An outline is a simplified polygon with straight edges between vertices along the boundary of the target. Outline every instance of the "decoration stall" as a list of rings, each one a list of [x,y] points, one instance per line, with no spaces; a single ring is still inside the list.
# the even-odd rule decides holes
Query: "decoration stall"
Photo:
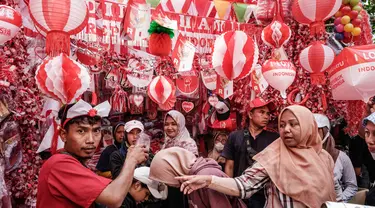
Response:
[[[111,143],[111,124],[121,120],[126,121],[134,118],[142,121],[152,138],[151,149],[156,153],[163,143],[163,121],[165,113],[173,108],[185,114],[190,132],[196,140],[202,155],[208,154],[210,133],[214,131],[232,131],[242,128],[246,122],[246,108],[251,100],[257,97],[274,102],[279,110],[286,106],[294,104],[304,105],[315,113],[325,113],[335,125],[347,123],[345,130],[350,136],[355,136],[367,101],[375,95],[372,81],[375,76],[375,46],[372,41],[370,17],[359,0],[231,0],[15,0],[0,0],[0,194],[2,207],[22,206],[35,207],[36,200],[38,173],[44,159],[64,146],[57,133],[59,122],[56,118],[60,106],[82,99],[96,103],[109,100],[112,107],[111,116],[104,121],[102,148]],[[99,148],[89,165],[93,170],[100,153]],[[277,110],[271,117],[277,117]]]

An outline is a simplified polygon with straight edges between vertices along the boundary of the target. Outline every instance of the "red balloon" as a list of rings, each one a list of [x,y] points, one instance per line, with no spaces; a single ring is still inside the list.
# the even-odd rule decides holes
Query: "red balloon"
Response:
[[[351,32],[344,32],[344,37],[347,38],[351,38],[352,37]]]
[[[337,25],[341,24],[341,17],[339,17],[334,20],[334,25]]]
[[[353,10],[352,11],[351,10],[349,14],[348,14],[351,19],[353,19],[358,18],[356,17],[360,14],[358,13],[360,12]]]
[[[343,15],[347,15],[348,14],[352,11],[350,6],[346,6],[342,8],[341,11]]]
[[[362,22],[362,20],[358,18],[357,18],[353,20],[352,21],[351,23],[356,27],[360,27]]]

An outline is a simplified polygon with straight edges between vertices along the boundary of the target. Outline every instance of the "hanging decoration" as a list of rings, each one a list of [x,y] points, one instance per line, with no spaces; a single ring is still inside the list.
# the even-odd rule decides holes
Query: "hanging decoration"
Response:
[[[262,66],[262,72],[264,77],[269,84],[270,85],[274,88],[280,91],[281,97],[285,99],[287,98],[286,90],[294,81],[296,74],[296,69],[292,62],[288,60],[281,60],[283,61],[275,60],[267,60]]]
[[[119,86],[117,85],[112,95],[109,100],[109,101],[111,105],[111,109],[116,112],[126,113],[128,108],[128,102],[127,104],[128,98],[127,93]]]
[[[292,6],[292,14],[295,20],[302,24],[310,25],[310,32],[312,35],[321,33],[325,33],[325,27],[324,22],[331,17],[339,10],[343,0],[294,0]]]
[[[0,44],[2,44],[11,39],[17,34],[20,29],[22,25],[22,18],[19,12],[18,12],[14,9],[11,7],[4,5],[0,5]]]
[[[334,60],[335,56],[335,54],[332,48],[321,43],[322,42],[315,41],[301,52],[299,56],[299,61],[303,69],[304,69],[310,73],[311,80],[312,84],[315,84],[320,85],[325,84],[325,78],[324,71],[329,67],[330,67]]]
[[[170,20],[168,17],[166,17],[161,11],[155,19],[151,22],[150,27],[148,31],[150,33],[149,44],[149,50],[151,54],[159,56],[168,56],[171,51],[172,47],[172,39],[174,36],[174,29],[177,29],[177,21]]]
[[[164,110],[168,110],[172,109],[176,101],[176,97],[175,92],[176,94],[176,88],[172,80],[167,77],[163,76],[156,76],[151,82],[148,88],[148,95],[152,101],[153,101],[158,104],[160,109]]]
[[[271,24],[264,28],[262,32],[262,39],[265,44],[276,49],[281,47],[287,42],[288,42],[291,36],[291,31],[288,25],[285,24],[281,15],[282,13],[282,9],[281,0],[277,0],[275,4],[276,9],[275,10],[274,18]]]
[[[88,9],[84,0],[61,0],[57,1],[53,0],[30,0],[29,3],[30,16],[37,28],[39,28],[42,32],[47,34],[46,39],[46,53],[51,56],[57,56],[61,53],[70,54],[70,36],[78,33],[84,29],[88,22]]]
[[[62,53],[58,56],[51,58],[46,59],[37,69],[35,78],[38,86],[41,91],[46,95],[61,102],[63,104],[68,104],[75,101],[77,99],[89,88],[90,84],[90,76],[86,68],[77,62],[70,59],[67,55]]]
[[[249,75],[252,68],[254,67],[258,60],[259,54],[257,45],[252,38],[241,31],[230,31],[232,32],[227,32],[218,37],[215,42],[214,51],[212,55],[212,63],[213,67],[218,74],[222,77],[230,81],[235,80],[241,79]]]
[[[193,98],[197,98],[199,88],[199,84],[200,78],[198,72],[194,71],[192,71],[188,72],[180,73],[176,79],[176,86],[178,90],[178,92],[177,94],[182,96],[184,97]]]
[[[332,88],[333,99],[338,100],[361,100],[368,102],[371,97],[375,96],[375,88],[373,87],[374,83],[375,75],[375,45],[366,45],[360,46],[348,47],[344,48],[340,54],[336,57],[332,65],[328,71],[330,82],[331,90]]]

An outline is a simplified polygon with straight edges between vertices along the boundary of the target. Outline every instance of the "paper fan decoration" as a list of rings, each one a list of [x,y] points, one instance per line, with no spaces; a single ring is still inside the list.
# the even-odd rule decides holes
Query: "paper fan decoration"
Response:
[[[175,92],[176,94],[176,88],[172,80],[164,76],[156,76],[151,82],[148,88],[148,95],[153,102],[157,103],[162,110],[168,110],[172,109],[176,101],[176,97]]]
[[[241,79],[249,75],[251,70],[257,62],[259,57],[258,47],[252,38],[241,31],[231,31],[223,34],[216,39],[214,47],[214,51],[212,56],[212,60],[213,66],[215,70],[220,76],[229,80]]]
[[[86,68],[77,62],[71,59],[65,54],[59,54],[61,55],[51,58],[45,59],[43,63],[37,68],[35,79],[38,86],[41,91],[46,95],[52,98],[60,101],[61,103],[66,104],[73,102],[78,98],[89,88],[90,84],[90,76]]]

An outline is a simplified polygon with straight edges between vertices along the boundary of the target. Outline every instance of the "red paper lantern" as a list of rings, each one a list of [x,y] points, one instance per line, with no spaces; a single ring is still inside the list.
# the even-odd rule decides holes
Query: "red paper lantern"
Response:
[[[277,0],[276,2],[276,6],[275,15],[273,20],[271,24],[264,28],[262,32],[262,38],[263,42],[267,44],[269,46],[274,48],[278,48],[288,42],[291,36],[291,31],[289,27],[284,22],[281,16],[282,10],[281,12],[282,8],[280,1],[281,0]]]
[[[172,40],[169,35],[170,34],[162,33],[154,33],[150,35],[149,44],[149,50],[151,54],[158,56],[168,56],[171,51],[172,47]]]
[[[35,24],[42,32],[47,34],[46,41],[46,51],[48,55],[56,56],[62,53],[70,54],[70,36],[78,33],[84,29],[87,24],[88,20],[88,10],[86,4],[84,0],[58,0],[60,1],[52,0],[30,0],[29,6],[30,14],[31,18]]]
[[[41,91],[48,96],[52,98],[60,101],[61,103],[66,104],[73,102],[78,98],[89,88],[90,84],[90,76],[86,68],[77,62],[71,59],[65,54],[61,54],[53,58],[49,58],[44,61],[37,69],[35,78],[38,86]]]
[[[302,67],[302,68],[311,73],[310,75],[312,84],[324,84],[325,82],[324,71],[331,65],[334,60],[335,56],[333,49],[317,41],[316,41],[309,46],[303,50],[301,52],[299,58],[300,63]]]
[[[11,7],[3,5],[0,5],[0,44],[2,44],[11,39],[17,34],[20,29],[22,25],[22,18],[19,12],[16,11],[16,10]]]
[[[259,58],[259,54],[257,45],[251,37],[241,31],[231,31],[223,34],[217,38],[215,42],[214,51],[212,57],[212,63],[215,70],[220,76],[228,80],[241,79],[249,75],[251,70],[256,64]]]
[[[302,24],[310,25],[310,31],[312,34],[325,32],[325,27],[324,22],[335,14],[340,8],[342,4],[342,0],[294,0],[292,6],[292,14],[295,20]]]

